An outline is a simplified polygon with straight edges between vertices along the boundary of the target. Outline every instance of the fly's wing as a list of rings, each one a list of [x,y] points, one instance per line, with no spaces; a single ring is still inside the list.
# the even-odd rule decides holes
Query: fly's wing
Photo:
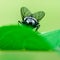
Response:
[[[45,12],[41,11],[37,12],[33,14],[32,14],[34,18],[36,18],[38,22],[45,16]]]
[[[21,15],[23,20],[25,19],[23,18],[30,16],[31,14],[31,13],[26,7],[22,7],[21,10]]]

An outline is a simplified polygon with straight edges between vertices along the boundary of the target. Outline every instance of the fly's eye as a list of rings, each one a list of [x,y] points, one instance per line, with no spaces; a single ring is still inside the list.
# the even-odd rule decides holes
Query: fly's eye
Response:
[[[36,22],[32,19],[28,19],[27,18],[26,23],[34,25],[35,23]]]
[[[24,20],[26,24],[35,25],[36,23],[36,19],[32,17],[25,17]]]
[[[32,19],[32,25],[36,24],[35,23],[34,19],[33,21]]]
[[[27,23],[31,23],[31,19],[27,19],[26,21]]]
[[[31,22],[28,20],[25,21],[29,24]]]

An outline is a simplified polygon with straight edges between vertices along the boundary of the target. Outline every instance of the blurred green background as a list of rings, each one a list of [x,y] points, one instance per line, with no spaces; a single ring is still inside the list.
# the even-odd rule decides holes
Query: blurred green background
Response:
[[[17,24],[17,21],[20,20],[21,20],[20,9],[20,8],[24,6],[30,9],[30,11],[34,13],[34,12],[41,11],[43,10],[43,12],[44,10],[46,15],[45,16],[40,23],[41,24],[41,28],[38,30],[42,32],[47,31],[58,29],[60,29],[60,0],[0,0],[0,26],[4,25]]]
[[[39,52],[33,51],[35,52],[31,51],[22,51],[24,52],[20,51],[9,51],[5,52],[7,51],[3,51],[1,52],[0,53],[1,57],[0,55],[0,60],[60,60],[60,56],[55,52],[48,52],[50,53],[46,52],[41,52],[43,51]]]

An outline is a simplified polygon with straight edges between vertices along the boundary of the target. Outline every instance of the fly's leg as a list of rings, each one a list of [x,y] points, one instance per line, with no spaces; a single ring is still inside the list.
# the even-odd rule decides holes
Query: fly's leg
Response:
[[[36,31],[39,29],[40,25],[37,25],[36,27]]]
[[[18,23],[21,23],[19,20]]]
[[[23,22],[18,21],[18,25],[19,25]]]

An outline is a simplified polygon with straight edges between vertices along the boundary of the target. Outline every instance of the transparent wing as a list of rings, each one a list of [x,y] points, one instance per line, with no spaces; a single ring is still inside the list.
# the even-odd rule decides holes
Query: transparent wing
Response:
[[[22,7],[21,9],[21,13],[22,19],[25,19],[23,18],[31,15],[31,13],[26,7]]]
[[[35,19],[36,17],[37,21],[39,21],[45,16],[45,12],[41,11],[37,12],[33,14],[32,14]]]

